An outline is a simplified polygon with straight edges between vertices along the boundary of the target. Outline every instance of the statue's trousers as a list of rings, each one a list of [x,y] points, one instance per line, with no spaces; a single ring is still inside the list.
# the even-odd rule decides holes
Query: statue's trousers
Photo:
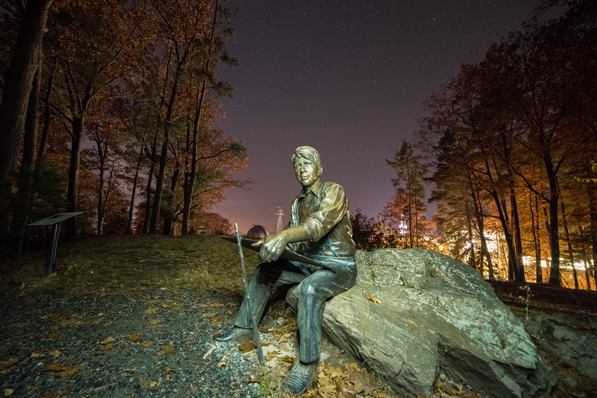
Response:
[[[251,299],[251,306],[256,322],[260,321],[271,293],[274,286],[298,284],[298,305],[297,320],[299,335],[299,358],[301,362],[308,363],[318,360],[320,356],[322,331],[321,327],[323,306],[326,300],[353,287],[356,281],[356,264],[353,257],[334,257],[309,255],[312,259],[323,266],[317,266],[285,260],[278,260],[274,262],[260,264],[253,273],[248,292]],[[235,322],[235,326],[243,328],[251,328],[252,324],[245,295]]]

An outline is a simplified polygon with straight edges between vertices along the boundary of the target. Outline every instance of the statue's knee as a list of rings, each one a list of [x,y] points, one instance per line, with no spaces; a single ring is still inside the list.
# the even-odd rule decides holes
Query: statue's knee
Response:
[[[299,289],[299,297],[302,298],[312,297],[316,297],[318,296],[314,285],[305,281],[304,281],[300,284]]]

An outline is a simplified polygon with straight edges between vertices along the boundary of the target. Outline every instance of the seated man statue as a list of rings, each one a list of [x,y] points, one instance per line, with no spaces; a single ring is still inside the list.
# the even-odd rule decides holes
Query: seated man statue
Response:
[[[260,321],[273,287],[279,285],[298,284],[298,308],[297,319],[299,338],[299,359],[292,368],[285,383],[290,392],[299,395],[305,392],[315,372],[320,355],[322,331],[321,327],[323,307],[326,300],[351,288],[356,282],[355,244],[353,240],[346,196],[343,187],[333,182],[323,182],[319,179],[323,169],[318,151],[311,147],[303,146],[297,148],[292,158],[296,177],[303,188],[291,207],[291,217],[287,228],[278,233],[267,236],[253,245],[260,246],[259,256],[264,262],[257,267],[249,284],[248,291],[251,302],[248,306],[245,296],[235,321],[235,327],[229,335],[215,338],[219,341],[230,341],[250,333],[253,322],[250,317],[254,317],[256,324]],[[316,265],[286,260],[279,258],[287,247],[292,250],[307,257]],[[254,312],[249,314],[249,307]]]

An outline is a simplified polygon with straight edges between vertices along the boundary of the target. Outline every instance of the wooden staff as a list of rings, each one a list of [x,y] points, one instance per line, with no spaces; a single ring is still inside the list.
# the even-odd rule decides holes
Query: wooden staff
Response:
[[[257,346],[258,352],[258,356],[260,364],[264,366],[264,359],[262,347],[261,345],[259,331],[257,323],[253,315],[250,296],[249,289],[246,276],[246,271],[244,261],[244,257],[242,249],[241,238],[238,227],[237,223],[235,223],[235,232],[241,265],[242,274],[242,278],[245,288],[245,298],[250,315],[254,337]]]

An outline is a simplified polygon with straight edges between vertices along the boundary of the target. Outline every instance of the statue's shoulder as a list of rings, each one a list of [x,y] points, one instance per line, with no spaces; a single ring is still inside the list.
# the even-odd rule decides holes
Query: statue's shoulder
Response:
[[[322,188],[325,190],[336,189],[344,191],[342,190],[344,190],[343,186],[335,182],[325,182],[322,184]]]

